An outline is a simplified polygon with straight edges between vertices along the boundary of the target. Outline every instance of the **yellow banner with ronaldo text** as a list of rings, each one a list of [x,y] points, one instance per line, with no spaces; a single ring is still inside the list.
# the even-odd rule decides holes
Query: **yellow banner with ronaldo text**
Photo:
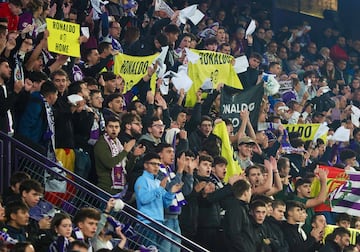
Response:
[[[134,86],[147,74],[147,69],[152,63],[158,55],[158,53],[153,55],[147,56],[134,56],[123,54],[119,54],[114,57],[114,73],[121,76],[123,78],[125,85],[124,89],[124,93],[128,92]]]
[[[326,144],[327,138],[327,132],[328,128],[321,127],[321,124],[284,124],[285,129],[289,132],[297,132],[301,135],[301,139],[304,141],[310,140],[314,140],[314,138],[318,138],[322,139]]]
[[[59,54],[66,55],[74,57],[80,57],[80,40],[79,42],[80,34],[80,25],[69,22],[62,21],[48,18],[46,18],[47,30],[49,31],[49,35],[47,40],[48,42],[48,49],[50,52],[54,52]]]
[[[199,59],[194,63],[189,62],[188,67],[188,75],[193,82],[193,83],[186,96],[186,100],[185,107],[193,107],[196,102],[196,93],[203,84],[210,81],[215,89],[219,83],[227,84],[225,85],[239,89],[244,89],[234,69],[232,64],[233,56],[221,53],[204,50],[196,50],[192,49],[191,52],[198,55]]]

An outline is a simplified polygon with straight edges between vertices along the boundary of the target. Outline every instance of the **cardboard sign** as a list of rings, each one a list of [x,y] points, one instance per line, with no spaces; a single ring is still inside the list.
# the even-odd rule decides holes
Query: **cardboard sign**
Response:
[[[48,43],[48,49],[50,52],[54,52],[59,54],[71,56],[76,57],[80,57],[80,44],[79,40],[80,34],[80,25],[68,22],[47,18],[46,20],[47,28],[49,32]]]

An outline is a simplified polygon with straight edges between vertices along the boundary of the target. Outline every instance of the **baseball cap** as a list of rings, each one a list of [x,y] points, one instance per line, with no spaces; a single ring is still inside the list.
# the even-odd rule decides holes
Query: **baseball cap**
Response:
[[[254,144],[256,143],[251,137],[247,136],[240,138],[238,142],[239,145],[246,144]]]

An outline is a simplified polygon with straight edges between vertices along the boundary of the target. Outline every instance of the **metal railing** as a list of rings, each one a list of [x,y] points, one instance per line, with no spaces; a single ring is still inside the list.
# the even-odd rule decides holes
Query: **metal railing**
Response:
[[[45,188],[45,192],[44,199],[70,215],[74,216],[81,207],[91,207],[101,209],[105,208],[107,202],[111,195],[82,178],[51,161],[42,155],[21,142],[1,132],[0,133],[0,176],[1,180],[0,189],[2,193],[5,188],[9,187],[9,183],[11,174],[16,171],[23,171],[27,173],[34,179],[39,181]],[[182,251],[208,251],[197,244],[143,214],[136,209],[126,203],[124,207],[120,212],[112,212],[111,215],[125,225],[126,229],[125,234],[128,240],[128,248],[133,249],[137,249],[142,245],[151,244],[157,247],[159,251],[167,252],[164,247],[170,243]],[[63,193],[47,191],[45,184],[52,181],[66,183],[66,192]],[[146,224],[138,220],[137,215],[145,219],[151,224]],[[169,237],[170,233],[174,239]]]

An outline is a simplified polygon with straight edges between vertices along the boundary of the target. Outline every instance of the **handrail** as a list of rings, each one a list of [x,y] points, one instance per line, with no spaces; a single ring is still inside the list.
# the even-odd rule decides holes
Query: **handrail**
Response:
[[[76,174],[69,171],[48,159],[28,146],[14,138],[0,131],[0,175],[2,179],[0,186],[1,193],[5,188],[9,187],[9,179],[12,172],[21,168],[21,162],[25,159],[33,165],[35,164],[45,170],[46,172],[62,179],[80,191],[86,192],[86,194],[104,205],[106,204],[107,200],[99,196],[96,192],[100,192],[101,195],[105,195],[111,198],[110,194],[90,183],[86,180]],[[160,223],[156,221],[129,205],[125,203],[124,209],[113,217],[120,218],[119,214],[121,214],[143,226],[155,233],[157,235],[177,246],[184,251],[209,251],[183,236],[182,236]],[[52,167],[58,168],[62,172],[66,172],[66,177],[53,170]],[[140,216],[148,221],[152,224],[151,226],[141,221],[136,217]],[[176,241],[164,234],[166,233],[170,234],[180,240],[181,242]]]

